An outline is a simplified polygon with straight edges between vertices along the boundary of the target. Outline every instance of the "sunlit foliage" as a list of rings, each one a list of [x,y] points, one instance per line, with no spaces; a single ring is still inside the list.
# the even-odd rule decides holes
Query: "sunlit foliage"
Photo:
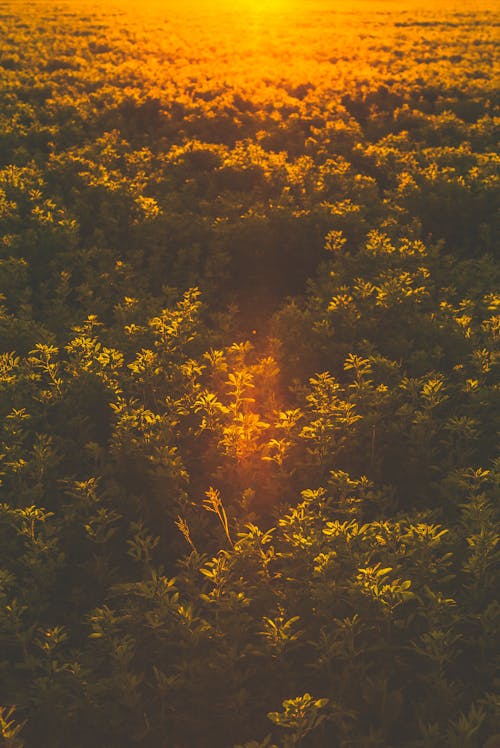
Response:
[[[500,740],[498,700],[499,424],[498,109],[495,46],[498,18],[494,2],[343,0],[208,0],[121,2],[3,0],[0,17],[0,744],[9,748],[334,748],[493,748]]]

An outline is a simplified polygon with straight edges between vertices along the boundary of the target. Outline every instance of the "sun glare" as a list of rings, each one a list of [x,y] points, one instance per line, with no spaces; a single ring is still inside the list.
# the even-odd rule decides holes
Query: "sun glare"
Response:
[[[157,10],[166,10],[170,12],[183,12],[187,10],[199,10],[203,12],[208,11],[215,14],[220,13],[233,12],[237,13],[251,11],[261,13],[286,11],[297,6],[297,0],[186,0],[184,3],[177,0],[146,0],[142,8],[154,8]],[[125,4],[132,4],[129,0]]]
[[[291,5],[290,0],[235,0],[237,1],[231,4],[234,9],[242,8],[241,9],[256,13],[273,13],[286,11]]]

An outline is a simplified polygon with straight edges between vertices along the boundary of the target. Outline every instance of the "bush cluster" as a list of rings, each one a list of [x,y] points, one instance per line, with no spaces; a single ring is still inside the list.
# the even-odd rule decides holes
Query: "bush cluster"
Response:
[[[0,743],[7,748],[309,748],[493,748],[500,740],[497,655],[500,613],[496,592],[499,551],[498,496],[499,354],[498,95],[494,76],[495,8],[484,0],[469,6],[368,3],[248,6],[137,7],[5,0],[0,10]]]

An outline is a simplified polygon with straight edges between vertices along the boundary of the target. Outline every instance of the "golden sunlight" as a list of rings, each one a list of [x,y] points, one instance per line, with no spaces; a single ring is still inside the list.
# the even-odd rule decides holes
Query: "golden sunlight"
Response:
[[[249,11],[257,13],[273,13],[285,11],[290,8],[291,4],[290,0],[235,0],[235,2],[231,3],[231,7],[235,10],[241,9],[243,11]]]

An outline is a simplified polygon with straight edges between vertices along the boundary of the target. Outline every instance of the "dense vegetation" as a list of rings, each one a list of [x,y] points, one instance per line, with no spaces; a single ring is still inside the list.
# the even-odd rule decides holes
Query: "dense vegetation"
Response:
[[[497,651],[500,617],[496,588],[498,561],[499,268],[498,259],[498,93],[493,72],[497,20],[492,3],[289,3],[167,7],[160,2],[143,7],[4,0],[0,6],[0,743],[7,748],[243,748],[472,748],[500,746]]]

